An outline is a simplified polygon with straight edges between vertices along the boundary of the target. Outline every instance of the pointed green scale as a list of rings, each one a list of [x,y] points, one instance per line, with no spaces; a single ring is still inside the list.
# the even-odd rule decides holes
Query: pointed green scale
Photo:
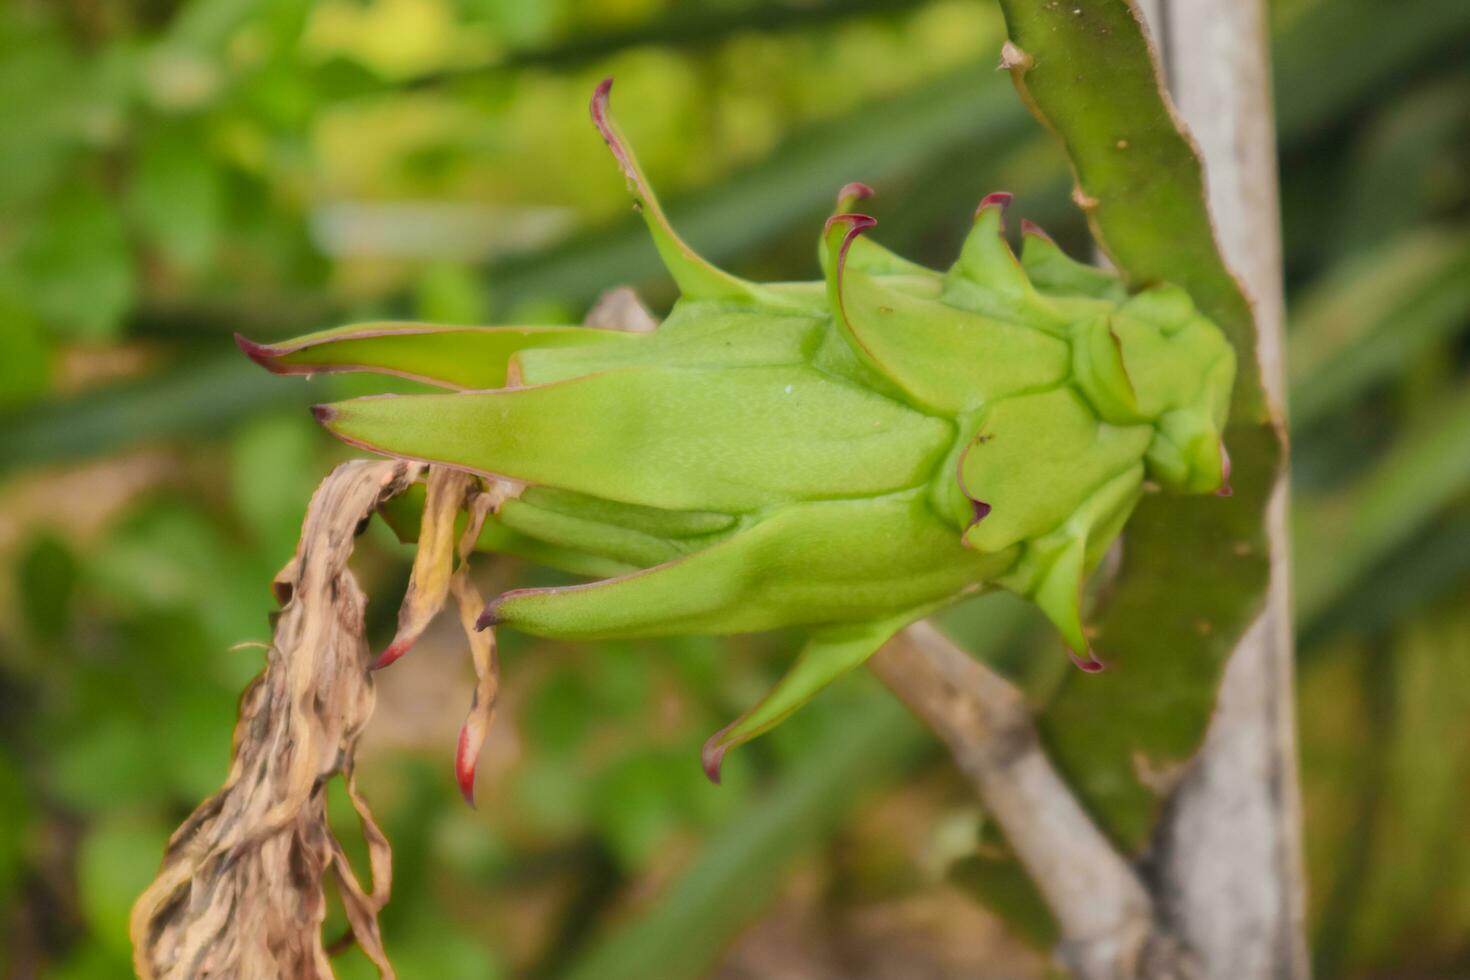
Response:
[[[1075,323],[1072,328],[1071,349],[1071,372],[1074,380],[1095,412],[1105,421],[1120,425],[1148,422],[1148,417],[1140,409],[1137,396],[1124,360],[1121,340],[1113,329],[1111,316],[1095,316]]]
[[[1217,328],[1198,314],[1186,293],[1171,286],[1155,286],[1129,299],[1109,318],[1112,331],[1118,339],[1121,355],[1141,414],[1154,421],[1156,433],[1148,452],[1149,474],[1171,490],[1204,494],[1222,486],[1228,477],[1222,439],[1236,367],[1234,351]]]
[[[900,256],[865,235],[850,241],[846,259],[847,266],[875,276],[895,277],[925,283],[937,293],[943,279],[938,273]],[[846,185],[839,191],[833,217],[859,214],[858,207],[861,202],[873,196],[873,190],[867,185],[857,181]],[[828,250],[825,234],[819,250],[819,256],[825,270]],[[829,220],[828,230],[833,226]]]
[[[962,489],[968,497],[989,506],[989,514],[964,531],[965,544],[984,552],[999,551],[1057,528],[1094,489],[1141,461],[1154,433],[1150,425],[1116,426],[1101,422],[1080,394],[1070,387],[1003,400],[986,412],[976,436],[962,456],[959,467]]]
[[[590,105],[590,111],[594,122],[622,171],[661,258],[683,295],[690,298],[781,306],[783,302],[779,295],[717,268],[698,255],[672,228],[637,159],[610,112],[609,100],[613,79],[608,77],[597,87]]]
[[[1116,303],[1127,300],[1127,289],[1117,276],[1097,267],[1079,262],[1071,258],[1047,235],[1038,227],[1028,222],[1023,222],[1021,265],[1027,276],[1036,289],[1050,297],[1084,297]]]
[[[306,374],[367,370],[456,389],[498,388],[507,384],[507,363],[512,356],[528,349],[545,351],[584,348],[612,349],[636,347],[641,338],[634,334],[572,326],[508,326],[500,327],[448,326],[413,322],[389,321],[357,324],[311,333],[277,345],[262,345],[236,334],[236,342],[252,360],[276,374]]]
[[[1018,324],[988,318],[938,302],[896,292],[846,261],[864,226],[860,216],[838,216],[830,221],[824,238],[823,259],[835,319],[866,363],[930,411],[955,416],[992,400],[1063,384],[1069,376],[1070,352],[1066,341]]]
[[[1153,287],[1123,303],[1111,317],[1111,329],[1118,338],[1129,375],[1136,378],[1133,384],[1140,412],[1156,419],[1172,408],[1195,405],[1205,410],[1217,426],[1222,427],[1228,410],[1229,388],[1226,383],[1234,380],[1235,353],[1215,327],[1197,313],[1186,295],[1173,287]]]
[[[1059,527],[1028,542],[1021,560],[996,583],[1032,600],[1047,615],[1073,652],[1082,656],[1089,650],[1081,614],[1081,593],[1086,579],[1116,537],[1141,495],[1143,466],[1136,463],[1105,482],[1082,501]]]
[[[931,606],[873,622],[851,624],[814,630],[790,668],[763,699],[708,740],[702,750],[702,761],[706,774],[718,784],[723,757],[732,748],[769,731],[792,714],[833,681],[862,664],[901,629],[932,611]]]
[[[802,366],[722,370],[622,369],[549,385],[444,396],[418,395],[361,398],[322,407],[323,422],[340,438],[377,451],[580,492],[623,502],[681,510],[747,511],[789,501],[874,495],[924,484],[953,439],[953,426]]]
[[[993,194],[986,197],[977,209],[972,227],[962,246],[960,255],[946,275],[944,298],[952,304],[984,315],[1021,323],[1035,329],[1063,334],[1069,321],[1062,311],[1039,293],[1012,252],[1004,236],[1004,212],[1011,199],[1010,194]]]
[[[917,492],[880,498],[791,505],[740,532],[686,558],[617,579],[559,589],[512,591],[491,604],[493,620],[534,634],[562,638],[631,637],[760,631],[789,625],[863,621],[954,598],[1001,573],[1015,561],[1015,551],[988,556],[963,548],[952,527],[933,516]]]
[[[1213,326],[1199,314],[1193,301],[1186,291],[1172,284],[1164,283],[1151,286],[1131,296],[1123,297],[1119,312],[1148,322],[1158,327],[1166,334],[1171,334],[1194,321],[1198,320],[1209,326]],[[1233,350],[1220,334],[1220,346]]]

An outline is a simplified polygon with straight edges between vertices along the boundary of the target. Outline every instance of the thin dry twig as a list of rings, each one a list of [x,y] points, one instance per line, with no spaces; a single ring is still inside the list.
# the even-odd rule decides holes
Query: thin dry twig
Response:
[[[390,892],[390,847],[354,784],[354,758],[357,740],[372,713],[375,698],[364,631],[365,597],[347,567],[355,536],[380,503],[408,488],[423,467],[402,461],[353,461],[336,468],[313,495],[296,554],[273,582],[280,603],[265,670],[242,695],[230,773],[222,789],[198,807],[171,838],[158,876],[134,906],[131,922],[135,970],[144,979],[285,977],[327,980],[333,976],[320,931],[326,914],[325,877],[332,876],[357,942],[385,978],[393,978],[376,919]],[[326,817],[325,784],[340,773],[359,817],[370,858],[371,891],[363,889]]]

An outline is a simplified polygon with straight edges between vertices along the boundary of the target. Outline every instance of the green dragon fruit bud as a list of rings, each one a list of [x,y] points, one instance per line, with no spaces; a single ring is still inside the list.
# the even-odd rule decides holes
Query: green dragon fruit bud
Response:
[[[1114,275],[1069,259],[1042,231],[1028,224],[1019,260],[1003,234],[1008,194],[982,200],[956,263],[942,274],[898,257],[866,236],[876,221],[854,210],[872,191],[858,183],[843,188],[819,243],[824,282],[750,283],[708,264],[676,235],[608,110],[609,80],[598,87],[590,108],[682,296],[652,333],[537,326],[459,327],[387,322],[344,327],[269,347],[240,340],[249,356],[277,373],[373,370],[428,381],[452,393],[359,398],[315,409],[321,424],[350,445],[480,475],[502,489],[478,539],[479,548],[524,555],[595,578],[583,585],[510,591],[490,601],[479,621],[550,637],[587,639],[735,633],[801,626],[811,637],[788,673],[764,699],[708,742],[703,762],[715,780],[724,751],[771,728],[904,626],[966,596],[1001,587],[1033,600],[1054,623],[1080,666],[1098,670],[1082,622],[1082,585],[1120,532],[1148,481],[1185,493],[1223,492],[1229,467],[1221,440],[1235,367],[1231,345],[1180,289],[1162,283],[1131,296]]]

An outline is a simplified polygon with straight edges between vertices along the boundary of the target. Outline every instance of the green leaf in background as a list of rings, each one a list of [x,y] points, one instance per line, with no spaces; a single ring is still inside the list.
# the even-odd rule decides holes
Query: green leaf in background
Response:
[[[117,206],[111,199],[87,185],[66,187],[49,203],[45,220],[32,229],[17,258],[16,271],[28,299],[59,338],[97,343],[114,336],[134,300],[136,288],[132,257]]]
[[[0,292],[0,410],[14,409],[38,400],[51,386],[52,351],[44,324],[31,310],[15,298]]]
[[[488,944],[469,930],[430,916],[421,916],[401,930],[407,939],[391,945],[394,968],[402,978],[474,978],[478,980],[499,980],[510,975],[500,964]],[[375,967],[354,947],[352,951],[333,961],[334,971],[340,980],[370,980],[380,975]]]
[[[27,628],[38,644],[53,645],[63,637],[74,612],[72,605],[80,570],[79,559],[64,542],[53,534],[43,532],[30,542],[21,559],[16,583],[20,607]]]
[[[1405,943],[1412,943],[1425,976],[1456,976],[1462,938],[1470,924],[1470,865],[1458,843],[1470,805],[1467,759],[1470,730],[1466,723],[1470,681],[1470,614],[1461,602],[1442,605],[1386,643],[1338,645],[1329,655],[1310,660],[1302,673],[1302,693],[1320,705],[1303,729],[1304,793],[1322,838],[1308,841],[1310,885],[1320,896],[1316,969],[1321,976],[1393,975],[1403,966]]]
[[[34,817],[30,788],[27,784],[25,774],[8,753],[0,753],[0,908],[8,907],[21,880],[30,848]]]
[[[1284,133],[1299,134],[1313,133],[1349,114],[1356,104],[1438,56],[1448,56],[1452,64],[1470,37],[1470,6],[1459,0],[1408,0],[1396,4],[1388,17],[1380,0],[1314,0],[1276,36],[1274,44],[1278,126]]]
[[[72,399],[46,401],[9,415],[0,427],[0,472],[21,467],[107,454],[148,439],[210,436],[256,412],[295,404],[304,409],[312,400],[335,395],[338,389],[319,390],[264,374],[232,350],[215,357],[192,357],[171,369],[139,379],[91,389]]]
[[[203,639],[215,651],[224,651],[238,642],[269,639],[267,614],[275,608],[267,585],[279,562],[253,560],[255,556],[238,548],[224,529],[209,520],[207,514],[178,500],[162,496],[142,507],[126,522],[116,528],[105,543],[90,556],[89,577],[95,589],[118,608],[140,613],[187,613],[196,617],[207,633]],[[232,672],[232,678],[241,684],[258,670],[258,664],[245,665],[242,657],[242,672]]]
[[[225,201],[224,177],[216,162],[210,158],[202,131],[176,124],[160,128],[146,138],[138,153],[128,192],[129,211],[145,241],[184,272],[198,272],[209,264],[222,236]]]
[[[271,563],[284,564],[294,552],[308,502],[317,482],[318,437],[304,412],[262,414],[239,428],[230,441],[229,465],[233,500],[238,513]]]
[[[487,322],[491,319],[487,291],[474,270],[465,266],[444,262],[435,262],[427,266],[419,277],[414,290],[415,317],[421,321],[446,324],[471,324]]]
[[[148,884],[155,873],[167,836],[156,824],[120,813],[110,815],[90,829],[80,848],[78,875],[82,907],[96,936],[121,965],[129,962],[131,950],[127,927],[130,909],[136,897]]]
[[[1050,950],[1061,939],[1060,930],[1045,900],[1027,873],[1011,854],[996,843],[991,843],[953,865],[948,876],[951,882],[973,893],[977,898],[998,915],[1026,941],[1040,950]]]
[[[1412,538],[1438,511],[1462,496],[1470,482],[1470,454],[1464,450],[1470,443],[1470,385],[1437,406],[1431,418],[1412,428],[1356,482],[1336,494],[1323,496],[1296,511],[1293,546],[1298,553],[1312,557],[1298,561],[1294,583],[1295,601],[1304,618],[1316,617],[1347,592],[1348,588],[1400,544]]]
[[[1351,405],[1376,383],[1384,383],[1403,373],[1418,354],[1462,328],[1470,314],[1470,236],[1428,228],[1376,243],[1328,270],[1294,307],[1286,357],[1291,381],[1292,426],[1304,432]]]
[[[67,724],[74,731],[60,736],[53,736],[45,779],[48,795],[75,812],[96,815],[118,805],[140,806],[166,795],[170,787],[156,763],[149,759],[150,741],[134,713],[120,712],[115,715],[91,718],[84,724]]]
[[[634,869],[648,866],[675,831],[685,824],[683,806],[689,794],[709,789],[698,784],[705,781],[699,772],[687,764],[689,756],[682,748],[678,751],[652,748],[634,752],[622,759],[601,777],[592,795],[596,821],[616,858],[625,868]]]
[[[1361,876],[1368,854],[1360,843],[1370,831],[1372,800],[1383,788],[1383,760],[1388,724],[1386,704],[1392,697],[1383,677],[1384,658],[1362,639],[1336,643],[1320,651],[1323,655],[1301,664],[1298,687],[1303,701],[1320,707],[1303,715],[1300,726],[1303,806],[1311,816],[1313,832],[1304,839],[1305,868],[1314,897],[1309,926],[1315,938],[1314,974],[1325,977],[1341,976],[1342,946],[1353,915],[1357,879]]]
[[[1152,494],[1139,505],[1125,538],[1123,568],[1109,595],[1094,643],[1101,659],[1115,668],[1098,676],[1067,676],[1044,712],[1040,726],[1057,762],[1109,830],[1131,850],[1143,847],[1159,806],[1140,769],[1161,770],[1190,757],[1203,737],[1222,664],[1263,603],[1268,567],[1262,518],[1283,454],[1259,378],[1253,317],[1239,285],[1223,263],[1209,219],[1201,163],[1172,115],[1132,0],[1086,0],[1052,5],[1002,0],[1012,42],[1005,59],[1022,96],[1065,145],[1079,184],[1077,195],[1099,242],[1134,289],[1165,280],[1185,287],[1202,312],[1220,325],[1235,347],[1239,366],[1226,444],[1231,453],[1233,498],[1198,501]]]
[[[6,55],[0,62],[0,170],[6,177],[0,184],[0,208],[9,216],[25,203],[38,199],[62,181],[79,138],[77,109],[83,95],[86,66],[66,38],[64,27],[54,12],[31,8],[26,16],[0,17],[0,48]]]
[[[604,937],[562,975],[565,980],[694,980],[705,975],[722,950],[774,897],[793,862],[811,850],[864,793],[894,777],[924,744],[920,729],[897,702],[864,678],[862,694],[806,744],[781,781],[728,818],[695,860],[642,915]]]
[[[1470,133],[1470,72],[1431,80],[1379,112],[1356,144],[1346,172],[1336,224],[1324,243],[1334,256],[1346,256],[1375,247],[1381,241],[1396,238],[1424,223],[1446,203],[1470,192],[1470,180],[1462,171],[1456,152]]]

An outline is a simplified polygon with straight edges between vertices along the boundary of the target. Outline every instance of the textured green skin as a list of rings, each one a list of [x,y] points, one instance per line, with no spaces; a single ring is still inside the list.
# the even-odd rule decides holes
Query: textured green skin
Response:
[[[444,464],[527,484],[495,517],[489,541],[583,572],[602,562],[633,571],[580,586],[512,591],[491,602],[485,620],[556,638],[606,638],[810,627],[813,640],[777,690],[710,743],[705,764],[715,772],[723,750],[770,727],[908,623],[985,587],[1005,587],[1036,601],[1079,655],[1088,649],[1079,609],[1081,584],[1121,530],[1146,480],[1187,492],[1214,492],[1225,479],[1220,441],[1236,365],[1231,347],[1181,290],[1162,285],[1130,297],[1115,278],[1067,259],[1044,235],[1029,229],[1020,263],[1003,238],[1004,195],[986,198],[956,265],[938,274],[898,258],[860,235],[873,221],[851,211],[866,189],[846,189],[820,243],[825,282],[765,285],[744,282],[704,263],[675,236],[606,111],[606,85],[592,107],[683,296],[657,330],[645,335],[543,328],[454,328],[382,323],[324,332],[273,348],[246,345],[255,359],[277,371],[379,370],[465,388],[467,379],[487,379],[487,391],[362,398],[321,408],[319,418],[339,438],[374,451]]]
[[[1265,519],[1285,455],[1284,426],[1262,388],[1251,305],[1222,257],[1212,231],[1201,159],[1172,110],[1134,0],[1077,0],[1063,4],[1000,0],[1013,47],[1003,58],[1023,99],[1064,146],[1077,180],[1076,194],[1098,243],[1131,291],[1166,281],[1181,286],[1233,344],[1239,365],[1225,437],[1233,463],[1233,499],[1205,504],[1167,494],[1147,495],[1130,518],[1123,563],[1090,630],[1117,669],[1097,677],[1064,676],[1037,719],[1050,756],[1091,814],[1124,850],[1138,854],[1148,846],[1163,798],[1152,774],[1173,771],[1194,755],[1206,733],[1223,667],[1263,607],[1272,574]]]

